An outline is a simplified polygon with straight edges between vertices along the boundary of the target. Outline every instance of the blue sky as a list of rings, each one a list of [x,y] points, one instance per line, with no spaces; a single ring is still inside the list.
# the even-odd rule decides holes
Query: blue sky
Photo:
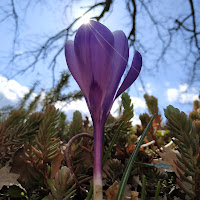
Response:
[[[160,54],[162,44],[156,34],[156,30],[151,21],[143,10],[139,7],[137,16],[138,20],[136,25],[138,30],[137,34],[138,40],[142,40],[147,45],[147,52],[143,51],[140,46],[136,44],[137,50],[140,51],[143,57],[143,68],[140,75],[144,82],[147,91],[149,95],[153,95],[158,98],[160,112],[163,113],[163,108],[171,104],[188,113],[192,110],[192,101],[198,97],[199,87],[197,83],[188,88],[186,81],[186,75],[188,72],[187,66],[181,58],[187,53],[187,48],[179,33],[174,39],[172,47],[168,54],[158,64],[159,68],[155,68],[155,60],[157,55]],[[19,69],[25,66],[29,60],[20,60],[18,66],[8,65],[8,60],[11,53],[14,28],[14,21],[10,19],[0,24],[0,38],[2,38],[0,49],[0,106],[4,106],[6,101],[7,104],[15,104],[25,91],[32,86],[36,79],[40,79],[40,87],[46,89],[52,87],[52,75],[48,68],[48,58],[45,62],[41,60],[34,71],[29,70],[26,74],[14,76]],[[22,25],[18,35],[19,42],[16,46],[15,50],[15,54],[23,54],[28,49],[36,47],[41,41],[45,41],[46,37],[56,33],[60,30],[65,28],[76,17],[80,16],[84,11],[84,9],[79,9],[80,5],[78,1],[73,4],[72,8],[68,12],[64,12],[64,1],[57,1],[57,4],[49,4],[46,6],[42,4],[34,5],[25,13],[20,13],[20,25]],[[124,31],[127,36],[130,29],[130,21],[129,14],[125,12],[125,2],[116,0],[111,14],[106,14],[101,22],[107,26],[112,32],[119,29]],[[188,5],[186,1],[179,6],[182,0],[172,1],[156,1],[151,8],[151,12],[156,14],[157,20],[161,20],[164,26],[171,26],[172,20],[168,19],[167,24],[165,16],[171,15],[171,17],[188,12]],[[146,111],[143,96],[145,92],[142,87],[140,80],[138,78],[129,91],[135,106],[136,118],[141,113]],[[78,107],[83,108],[84,113],[88,113],[83,101],[66,105],[57,105],[61,108],[64,109],[71,114],[74,109]],[[56,69],[56,77],[58,78],[61,72],[67,68],[63,52],[58,61],[58,66]],[[71,77],[70,90],[79,89],[76,83]],[[19,0],[16,8],[20,10],[24,5]],[[83,7],[89,4],[94,1],[84,1],[81,5]],[[131,62],[133,57],[133,48],[130,52],[129,62]],[[0,5],[6,5],[6,1],[1,1]],[[112,113],[117,108],[117,104],[115,104]],[[94,11],[97,15],[101,9]],[[171,6],[172,2],[175,9],[173,11]],[[160,32],[163,33],[162,27],[159,27]],[[57,46],[62,45],[62,42],[58,42]],[[182,68],[182,64],[187,67]],[[163,39],[167,39],[166,35]],[[26,20],[23,20],[24,15]],[[81,25],[81,21],[78,25],[77,26]],[[148,70],[153,68],[155,70]],[[11,80],[6,79],[11,78]]]

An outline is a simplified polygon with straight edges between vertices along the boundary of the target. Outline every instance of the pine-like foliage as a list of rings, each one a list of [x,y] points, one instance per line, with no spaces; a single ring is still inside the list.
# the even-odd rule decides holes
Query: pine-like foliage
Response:
[[[44,106],[46,106],[50,104],[53,104],[59,101],[65,101],[69,102],[74,100],[81,99],[83,96],[81,91],[77,91],[71,92],[67,94],[63,94],[63,91],[69,87],[69,82],[70,74],[68,72],[64,71],[61,75],[60,79],[54,88],[53,88],[48,92],[47,93],[43,101]]]
[[[9,194],[9,198],[15,197],[34,200],[42,200],[53,199],[51,200],[72,199],[77,200],[86,198],[91,185],[93,166],[93,152],[94,148],[93,137],[93,127],[88,118],[84,119],[79,111],[74,112],[72,121],[68,123],[67,116],[63,113],[58,111],[54,106],[58,101],[66,101],[67,103],[82,96],[81,92],[68,93],[67,95],[62,95],[63,90],[68,87],[69,74],[63,73],[60,80],[50,92],[41,92],[37,95],[33,95],[36,85],[25,95],[24,99],[18,107],[18,110],[1,109],[0,118],[0,168],[9,163],[11,169],[7,172],[8,177],[12,177],[12,173],[18,174],[18,180],[11,180],[8,184],[7,177],[0,174],[0,181],[3,187],[0,191],[1,198],[6,199]],[[111,187],[120,180],[123,174],[131,154],[135,149],[138,140],[148,123],[153,113],[157,114],[140,149],[127,183],[127,199],[134,198],[132,195],[138,192],[138,198],[145,199],[176,199],[176,197],[182,200],[191,199],[200,199],[200,158],[199,154],[200,120],[200,100],[194,101],[193,111],[190,113],[190,117],[171,106],[167,107],[165,114],[168,120],[168,131],[166,126],[161,126],[161,114],[160,116],[156,97],[145,95],[145,100],[150,112],[139,115],[142,125],[133,126],[131,122],[133,115],[133,102],[128,94],[124,93],[121,98],[122,100],[121,114],[117,117],[109,115],[104,130],[103,148],[104,152],[103,164],[104,198],[106,195],[108,200],[113,198],[112,192],[116,192],[119,189]],[[24,189],[24,195],[18,194],[19,188],[16,184],[14,189],[10,188],[10,183],[15,182],[18,181]],[[34,111],[40,109],[40,113]],[[177,148],[180,153],[175,152]],[[171,135],[168,134],[170,129]],[[164,147],[167,143],[168,147]],[[174,142],[171,142],[171,137]]]
[[[38,133],[36,134],[34,139],[26,143],[25,148],[25,150],[29,158],[33,165],[34,166],[38,169],[40,169],[40,171],[43,176],[47,176],[47,163],[51,162],[58,154],[60,151],[60,147],[59,149],[60,144],[60,140],[61,139],[57,138],[58,132],[59,113],[58,110],[56,110],[54,106],[47,106],[42,118],[38,131]]]
[[[109,117],[105,127],[104,132],[105,145],[108,146],[117,130],[119,126],[123,123],[123,126],[121,127],[120,134],[117,141],[118,147],[120,149],[124,149],[127,142],[127,135],[131,130],[132,126],[131,124],[131,120],[134,114],[133,113],[133,104],[132,104],[130,96],[126,93],[122,93],[124,94],[121,97],[122,101],[123,111],[122,115],[118,118],[116,119],[111,116]]]
[[[151,118],[149,115],[150,114],[144,113],[140,115],[139,118],[143,127],[146,128],[146,127],[149,122]]]
[[[64,71],[61,74],[59,81],[55,84],[54,88],[53,88],[48,91],[43,90],[45,89],[40,89],[39,92],[35,93],[36,88],[39,84],[37,81],[28,92],[28,93],[24,95],[23,99],[19,102],[19,104],[14,107],[9,107],[1,109],[0,108],[0,121],[2,120],[1,119],[7,117],[7,113],[14,109],[19,110],[26,110],[27,114],[28,115],[39,109],[44,111],[45,107],[49,105],[54,105],[58,102],[66,102],[68,103],[82,98],[83,96],[82,92],[80,91],[75,91],[66,93],[66,91],[65,90],[69,88],[69,81],[70,75],[68,72]]]
[[[46,107],[44,112],[38,112],[27,115],[26,109],[11,111],[8,118],[4,121],[0,123],[0,148],[1,166],[3,166],[9,161],[12,167],[11,171],[20,175],[18,181],[30,192],[34,190],[38,186],[37,194],[40,199],[49,193],[51,189],[52,197],[50,193],[49,198],[58,199],[69,199],[75,192],[75,187],[68,169],[64,166],[59,172],[59,169],[64,165],[62,164],[64,157],[62,150],[63,143],[58,136],[63,125],[63,115],[61,118],[59,112],[52,104]],[[43,190],[39,189],[43,186]],[[34,183],[38,181],[37,185]],[[58,172],[56,176],[54,175]]]
[[[182,112],[172,106],[168,106],[165,110],[165,115],[168,120],[167,124],[171,132],[171,134],[174,139],[173,138],[174,143],[178,146],[178,151],[180,152],[180,156],[177,155],[178,160],[176,164],[177,164],[178,171],[180,176],[177,180],[177,182],[182,189],[183,189],[185,193],[193,199],[200,199],[200,159],[199,152],[200,148],[199,143],[199,135],[196,131],[196,128],[193,123],[192,119]],[[183,181],[187,182],[190,186],[191,187],[186,187],[183,183]]]
[[[50,187],[51,192],[49,195],[49,199],[52,200],[56,199],[57,200],[68,200],[72,199],[72,196],[75,192],[76,191],[72,176],[69,169],[65,166],[64,166],[57,172],[55,177],[53,180],[49,179],[48,182],[48,183]]]
[[[79,111],[75,111],[73,114],[73,118],[71,123],[70,123],[68,132],[67,136],[67,140],[68,140],[74,136],[75,135],[81,133],[83,128],[82,129],[83,123],[82,115]]]
[[[148,109],[148,110],[151,115],[158,114],[158,102],[157,98],[153,97],[155,96],[150,96],[147,94],[144,95],[144,96]]]
[[[120,180],[123,174],[124,170],[124,166],[121,162],[120,160],[116,159],[110,159],[108,163],[107,171],[106,175],[107,173],[107,180],[110,181],[111,186],[115,181]]]
[[[27,105],[25,105],[30,98],[34,91],[35,91],[36,87],[38,84],[37,82],[35,83],[34,84],[27,94],[25,94],[19,105],[19,109],[22,110],[20,109],[25,109],[23,108]]]
[[[10,159],[11,156],[22,146],[23,146],[26,141],[32,140],[32,139],[37,132],[39,128],[39,125],[42,119],[42,114],[40,113],[34,113],[30,115],[27,118],[27,113],[23,110],[14,110],[12,111],[11,111],[8,118],[0,124],[0,147],[1,151],[0,154],[1,160],[1,164]]]
[[[122,103],[123,107],[124,108],[122,117],[125,121],[129,122],[132,118],[134,116],[133,111],[133,104],[132,104],[130,96],[129,97],[128,93],[123,93],[121,99],[122,99]]]

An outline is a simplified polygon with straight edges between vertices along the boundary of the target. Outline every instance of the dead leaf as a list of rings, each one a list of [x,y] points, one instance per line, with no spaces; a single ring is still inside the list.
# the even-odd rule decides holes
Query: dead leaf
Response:
[[[116,151],[117,155],[121,156],[125,156],[124,152],[119,148],[117,146]]]
[[[119,182],[115,181],[106,191],[106,196],[107,198],[105,199],[110,200],[116,200],[117,195],[119,187]],[[132,199],[130,188],[130,185],[126,185],[125,191],[124,194],[123,200],[138,200],[136,199]]]
[[[172,200],[182,200],[178,197],[174,197],[174,199]]]
[[[92,153],[83,149],[81,153],[80,154],[81,159],[84,161],[84,167],[88,168],[92,168],[93,166],[93,157]]]
[[[61,166],[62,160],[64,159],[64,155],[61,151],[57,153],[59,154],[52,160],[51,173],[51,179],[53,179],[54,178],[56,174],[59,170]]]
[[[138,187],[138,185],[142,186],[142,183],[139,177],[139,175],[135,176],[133,176],[132,179],[132,186],[134,187]]]
[[[115,200],[117,195],[119,184],[116,180],[113,184],[113,185],[110,186],[106,191],[107,200]]]
[[[11,167],[7,165],[5,166],[4,167],[0,169],[0,190],[1,190],[3,186],[9,186],[16,185],[20,187],[22,189],[24,189],[21,185],[17,180],[18,179],[20,175],[19,174],[11,173],[10,172]]]
[[[161,121],[162,123],[161,115],[158,114],[154,119],[153,122],[152,126],[158,130],[159,129],[161,129]]]
[[[159,154],[162,159],[163,160],[157,162],[160,163],[158,162],[163,163],[167,165],[168,165],[168,166],[171,170],[175,172],[176,176],[180,178],[180,176],[177,170],[177,166],[176,164],[177,160],[178,160],[176,155],[179,155],[180,156],[179,152],[171,149],[168,147],[163,147],[164,152],[159,152]]]
[[[127,154],[132,154],[135,149],[136,145],[131,143],[127,146],[126,150]],[[143,148],[139,148],[139,151],[143,151],[145,149]]]
[[[139,200],[138,196],[139,194],[139,193],[135,191],[131,191],[131,200]]]
[[[162,153],[161,151],[159,154],[162,159],[162,160],[158,162],[157,160],[157,163],[163,163],[167,165],[168,165],[168,166],[171,170],[175,172],[175,173],[178,178],[176,181],[180,188],[181,186],[181,185],[189,190],[192,190],[192,185],[187,182],[183,180],[181,180],[180,175],[178,172],[179,171],[180,173],[184,174],[184,173],[180,168],[179,169],[176,164],[178,160],[176,155],[179,155],[180,157],[180,153],[177,151],[173,150],[168,147],[163,147],[164,152]],[[176,169],[178,168],[178,170]],[[154,163],[155,165],[155,162]]]
[[[27,157],[23,148],[21,148],[17,151],[16,151],[12,159],[11,164],[11,168],[10,172],[12,173],[19,174],[20,176],[18,179],[18,180],[23,186],[24,187],[28,189],[32,189],[36,187],[37,186],[38,188],[38,179],[39,175],[36,171],[31,165],[31,162],[29,163],[28,157]]]

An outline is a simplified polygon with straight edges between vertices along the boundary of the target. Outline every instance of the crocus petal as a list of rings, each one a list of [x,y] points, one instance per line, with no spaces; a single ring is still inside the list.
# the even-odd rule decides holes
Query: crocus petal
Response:
[[[142,57],[141,55],[137,50],[134,55],[134,56],[131,67],[122,84],[119,89],[115,98],[115,99],[121,94],[129,87],[130,87],[132,83],[136,80],[140,72],[142,64]]]
[[[137,52],[135,54],[132,63],[132,65],[118,92],[116,92],[128,61],[128,40],[122,31],[118,31],[111,33],[109,29],[100,23],[91,20],[88,25],[82,25],[77,32],[74,43],[71,41],[67,42],[65,48],[65,54],[68,66],[71,73],[79,85],[83,93],[90,111],[93,122],[94,130],[94,177],[93,175],[94,183],[94,198],[99,200],[103,198],[102,191],[102,149],[103,129],[107,118],[115,97],[119,96],[123,92],[135,81],[141,69],[142,61],[141,55]]]
[[[95,21],[91,21],[87,25],[83,25],[79,28],[75,37],[74,46],[76,55],[78,59],[80,68],[80,73],[84,80],[84,83],[87,87],[85,91],[86,98],[89,98],[89,95],[91,95],[91,89],[93,92],[93,84],[95,84],[97,88],[101,88],[105,92],[111,75],[113,55],[113,49],[114,39],[113,35],[109,29],[100,23]]]
[[[128,60],[129,55],[129,51],[128,40],[123,32],[124,31],[115,31],[114,33],[113,31],[114,39],[114,53],[112,69],[112,74],[110,80],[109,85],[107,89],[106,97],[104,101],[103,107],[106,115],[108,114],[113,103],[113,100],[120,82],[122,76],[125,70]]]
[[[74,49],[74,42],[72,41],[67,41],[65,45],[65,54],[66,60],[69,70],[76,81],[81,88],[83,90],[84,90],[84,86],[81,82],[81,76],[82,76],[79,71],[79,63],[76,56]]]

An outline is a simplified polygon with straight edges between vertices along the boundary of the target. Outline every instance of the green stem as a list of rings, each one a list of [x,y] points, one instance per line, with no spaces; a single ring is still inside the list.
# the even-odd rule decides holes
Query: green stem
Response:
[[[102,147],[103,127],[100,122],[98,123],[94,123],[94,162],[93,175],[94,193],[94,199],[97,200],[101,200],[103,199],[102,184]]]
[[[124,122],[122,122],[118,128],[109,146],[107,152],[106,150],[106,154],[103,156],[103,160],[102,164],[103,168],[107,160],[110,155],[110,153],[114,144],[120,133],[120,131],[122,127],[124,124]],[[90,191],[89,189],[88,195],[86,199],[87,200],[91,200],[93,193],[93,184],[91,184]]]

